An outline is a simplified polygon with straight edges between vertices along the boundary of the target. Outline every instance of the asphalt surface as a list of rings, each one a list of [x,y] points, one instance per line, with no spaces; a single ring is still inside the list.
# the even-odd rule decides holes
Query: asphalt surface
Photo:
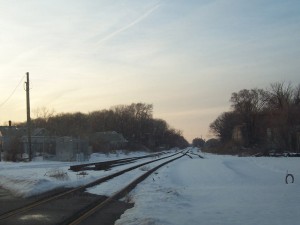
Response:
[[[27,212],[22,213],[6,219],[0,220],[0,225],[37,225],[41,224],[46,225],[55,225],[67,220],[72,214],[77,214],[79,210],[96,200],[106,199],[108,197],[95,195],[87,193],[76,193],[47,203],[42,205]],[[114,201],[113,203],[99,212],[97,212],[81,224],[98,225],[113,225],[116,220],[129,208],[133,207],[133,204],[130,204],[118,201]],[[18,208],[45,196],[54,193],[47,193],[42,195],[29,198],[21,198],[13,196],[7,191],[0,188],[0,214],[2,214],[13,209]]]

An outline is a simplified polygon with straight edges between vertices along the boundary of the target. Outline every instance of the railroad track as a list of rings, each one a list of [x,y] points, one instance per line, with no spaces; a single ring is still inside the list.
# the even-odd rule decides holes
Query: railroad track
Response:
[[[136,185],[140,183],[141,182],[158,169],[163,166],[184,156],[186,155],[184,154],[183,154],[179,156],[162,163],[148,171],[143,174],[118,191],[113,195],[107,199],[106,200],[97,202],[97,204],[92,204],[83,209],[79,212],[75,214],[70,218],[69,218],[65,221],[64,221],[59,225],[77,225],[81,223],[99,210],[100,210],[110,204],[112,201],[120,199],[136,187]]]
[[[94,213],[98,210],[106,206],[113,201],[119,199],[132,190],[136,185],[147,177],[156,170],[161,167],[186,155],[188,152],[181,152],[177,153],[157,159],[142,163],[128,168],[112,174],[101,178],[82,186],[58,193],[54,195],[46,197],[20,208],[15,209],[0,215],[0,224],[19,224],[17,223],[10,223],[15,216],[20,215],[27,216],[25,215],[33,210],[38,212],[40,207],[41,208],[45,207],[53,202],[58,201],[63,202],[62,198],[71,198],[76,197],[79,193],[83,193],[86,189],[100,184],[113,178],[121,175],[125,173],[143,166],[149,164],[162,160],[172,158],[166,161],[165,161],[152,169],[146,172],[135,180],[121,189],[115,194],[107,199],[99,198],[91,203],[86,205],[78,211],[72,212],[72,216],[62,217],[62,222],[60,221],[61,224],[78,224]],[[60,224],[56,222],[54,223],[48,223],[51,224]]]
[[[161,153],[157,153],[144,156],[136,157],[125,158],[116,160],[105,161],[101,162],[97,162],[82,164],[74,165],[70,166],[69,170],[76,172],[84,170],[107,170],[113,167],[132,163],[138,160],[148,158],[159,157],[163,155],[164,154],[168,154],[165,152]]]
[[[194,153],[195,152],[188,152],[191,154],[199,157],[200,158],[204,159],[204,157],[202,155]]]

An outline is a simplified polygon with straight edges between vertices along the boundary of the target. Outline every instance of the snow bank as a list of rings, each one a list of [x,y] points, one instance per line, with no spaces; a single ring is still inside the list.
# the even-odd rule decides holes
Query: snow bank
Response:
[[[127,165],[116,167],[109,171],[87,171],[87,176],[79,176],[78,173],[74,172],[68,170],[71,165],[78,164],[78,162],[63,162],[43,161],[39,161],[14,163],[10,162],[0,162],[0,187],[4,188],[10,191],[14,196],[27,197],[39,194],[56,188],[65,187],[75,187],[86,184],[98,178],[105,176],[123,168],[128,166]],[[91,155],[90,162],[104,161],[117,159],[121,158],[142,156],[149,153],[141,152],[126,153],[122,151],[117,151],[116,153],[104,154],[96,153]],[[57,172],[64,176],[51,176],[52,172]]]
[[[0,176],[0,186],[6,189],[11,191],[15,196],[18,196],[25,197],[41,193],[55,188],[59,186],[57,185],[56,185],[52,182],[46,179],[41,179],[23,178],[17,177],[9,178],[4,176]]]

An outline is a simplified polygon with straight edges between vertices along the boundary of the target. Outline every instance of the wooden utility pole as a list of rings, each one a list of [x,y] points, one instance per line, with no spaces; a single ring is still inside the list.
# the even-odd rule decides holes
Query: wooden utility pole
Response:
[[[30,108],[30,89],[29,76],[29,72],[26,73],[27,77],[26,86],[26,98],[27,114],[27,122],[28,138],[28,143],[29,157],[29,161],[33,160],[32,159],[32,152],[31,135],[31,125]]]

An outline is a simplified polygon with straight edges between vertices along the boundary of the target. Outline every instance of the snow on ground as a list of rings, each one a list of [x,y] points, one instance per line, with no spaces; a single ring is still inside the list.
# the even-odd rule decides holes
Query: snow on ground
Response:
[[[110,196],[117,192],[126,184],[128,184],[133,181],[138,177],[145,173],[145,172],[150,170],[155,167],[164,162],[180,156],[182,154],[174,155],[174,156],[164,159],[162,158],[168,156],[166,155],[162,156],[161,158],[162,159],[150,164],[148,164],[133,170],[121,176],[119,176],[113,179],[108,182],[105,182],[100,185],[94,187],[88,188],[87,192],[94,194],[109,196]],[[173,155],[173,154],[174,153],[170,154]]]
[[[133,208],[126,211],[116,223],[116,225],[180,225],[184,224],[195,225],[231,225],[235,224],[252,225],[280,225],[285,224],[294,225],[299,224],[300,218],[299,212],[300,206],[300,167],[299,158],[265,158],[221,156],[199,153],[205,156],[205,160],[194,155],[192,160],[186,156],[163,167],[140,184],[127,196],[126,200],[131,200],[136,203]],[[129,166],[128,165],[117,167],[109,171],[87,171],[88,175],[84,177],[78,176],[74,172],[68,171],[69,165],[74,163],[48,162],[14,163],[0,162],[0,186],[10,190],[16,195],[27,196],[40,193],[55,187],[70,186],[77,186],[88,182],[93,179],[108,175]],[[140,174],[155,166],[151,165],[136,170],[123,176],[118,177],[95,188],[87,190],[92,193],[109,195],[115,192],[120,187],[132,180]],[[109,155],[95,154],[90,161],[101,161],[142,155],[146,153],[126,155],[120,153]],[[59,180],[47,176],[57,169],[67,174],[66,180]],[[287,170],[295,176],[295,184],[285,184],[285,177]],[[196,152],[197,148],[192,150]]]
[[[8,162],[0,162],[0,186],[10,191],[15,196],[27,197],[42,193],[56,188],[65,187],[74,187],[82,185],[101,177],[106,176],[129,166],[128,165],[120,166],[114,168],[108,171],[87,171],[88,175],[84,176],[78,175],[78,173],[68,170],[71,165],[78,164],[78,162],[64,162],[42,161],[34,161],[29,163],[23,162],[16,163]],[[126,154],[120,151],[113,154],[104,154],[96,153],[91,155],[90,162],[97,162],[132,157],[147,155],[149,153],[142,152],[126,153]],[[130,165],[140,164],[141,162],[151,160],[148,158]],[[59,175],[57,179],[56,176],[50,176],[53,175]],[[82,163],[88,163],[87,161]]]
[[[184,224],[195,225],[234,225],[232,224],[279,225],[285,224],[294,225],[299,224],[300,218],[299,212],[300,206],[300,190],[299,186],[300,168],[299,158],[242,158],[230,156],[205,155],[205,159],[200,159],[196,157],[192,159],[185,157],[159,170],[159,173],[146,180],[135,189],[130,195],[135,203],[135,207],[126,211],[116,223],[116,225],[135,225],[139,224],[148,225],[180,225]],[[285,181],[286,169],[295,176],[295,184],[285,184]]]

